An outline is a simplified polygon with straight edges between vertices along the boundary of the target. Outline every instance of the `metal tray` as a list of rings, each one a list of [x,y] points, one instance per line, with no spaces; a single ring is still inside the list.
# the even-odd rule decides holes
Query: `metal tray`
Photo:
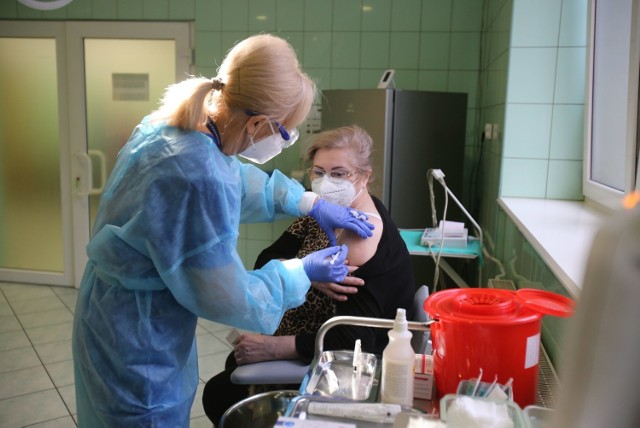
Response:
[[[390,414],[385,416],[375,412],[369,412],[360,416],[365,418],[364,420],[357,416],[337,416],[338,411],[335,412],[336,416],[329,416],[325,414],[315,414],[310,407],[320,404],[324,404],[338,406],[371,406],[375,403],[365,403],[348,400],[340,400],[328,397],[312,396],[298,396],[291,401],[285,415],[296,419],[321,421],[338,422],[353,424],[358,428],[373,428],[377,427],[382,428],[390,428],[394,427],[394,423],[401,415],[406,414],[425,416],[422,412],[409,407],[397,406],[399,413]],[[383,406],[379,403],[374,404],[378,406]]]
[[[374,354],[366,353],[361,353],[361,364],[359,374],[353,369],[353,351],[323,351],[310,373],[308,382],[301,389],[301,395],[320,396],[359,401],[375,401],[377,397],[377,387],[380,377],[380,366],[378,357]]]

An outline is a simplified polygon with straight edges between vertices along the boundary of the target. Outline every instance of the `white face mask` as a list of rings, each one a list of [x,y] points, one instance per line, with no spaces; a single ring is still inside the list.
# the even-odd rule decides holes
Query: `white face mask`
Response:
[[[296,128],[286,134],[288,138],[287,140],[281,130],[277,134],[269,121],[272,134],[254,143],[253,135],[249,135],[250,141],[250,146],[238,155],[242,157],[258,164],[263,164],[270,160],[281,153],[282,149],[291,146],[297,139],[299,134]]]
[[[355,184],[347,179],[343,179],[333,178],[326,174],[325,176],[314,179],[311,184],[312,191],[325,200],[342,206],[351,206],[354,200],[359,196],[360,192],[356,192]]]

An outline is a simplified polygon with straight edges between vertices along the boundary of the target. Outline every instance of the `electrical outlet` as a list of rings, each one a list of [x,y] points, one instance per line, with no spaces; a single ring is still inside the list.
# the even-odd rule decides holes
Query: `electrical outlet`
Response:
[[[484,139],[487,140],[491,140],[493,137],[493,125],[489,123],[486,123],[484,126]]]

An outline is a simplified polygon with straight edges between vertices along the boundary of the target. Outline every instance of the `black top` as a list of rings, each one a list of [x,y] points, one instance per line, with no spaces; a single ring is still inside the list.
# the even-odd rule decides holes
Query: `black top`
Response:
[[[307,300],[303,306],[287,311],[276,335],[296,334],[296,349],[299,354],[309,359],[313,357],[316,332],[323,322],[332,316],[343,315],[394,319],[398,308],[404,308],[408,311],[411,306],[415,289],[409,254],[405,244],[395,224],[381,201],[372,196],[375,205],[382,219],[384,229],[375,255],[351,275],[364,279],[366,285],[358,287],[358,293],[349,296],[346,302],[334,301],[312,287],[307,295]],[[272,245],[261,252],[256,261],[256,269],[274,258],[287,259],[304,256],[309,253],[328,246],[328,238],[311,217],[304,217],[296,220]],[[350,326],[338,326],[329,330],[324,339],[323,350],[352,350],[356,339],[361,339],[362,351],[380,355],[388,342],[387,329]],[[284,323],[289,327],[282,329]]]

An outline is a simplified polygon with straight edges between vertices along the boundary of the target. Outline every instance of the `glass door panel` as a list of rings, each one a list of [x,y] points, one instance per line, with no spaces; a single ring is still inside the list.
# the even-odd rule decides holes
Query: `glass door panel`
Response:
[[[183,22],[135,22],[29,21],[3,21],[0,27],[0,282],[79,286],[87,260],[86,249],[101,187],[113,165],[117,153],[141,118],[155,108],[164,88],[190,73],[192,26]]]
[[[60,137],[58,103],[58,82],[55,38],[18,38],[0,37],[0,141],[0,269],[11,269],[62,273],[64,269],[60,156]]]
[[[88,38],[84,39],[87,125],[87,138],[89,158],[92,163],[92,174],[93,190],[90,195],[90,224],[92,228],[98,205],[104,177],[108,176],[114,165],[118,152],[142,118],[156,108],[165,88],[176,81],[176,44],[174,40],[137,40]]]

